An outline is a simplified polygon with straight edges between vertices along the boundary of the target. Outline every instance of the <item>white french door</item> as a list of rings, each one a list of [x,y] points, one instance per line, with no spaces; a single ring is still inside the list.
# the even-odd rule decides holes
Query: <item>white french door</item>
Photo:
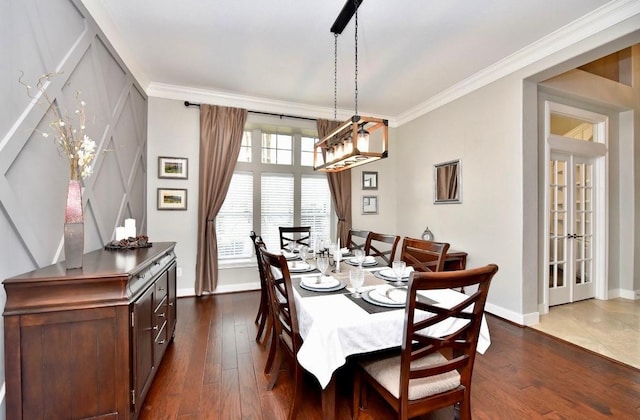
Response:
[[[594,250],[594,164],[593,159],[562,152],[552,151],[549,162],[548,211],[548,238],[549,242],[548,269],[549,306],[589,299],[595,297]]]

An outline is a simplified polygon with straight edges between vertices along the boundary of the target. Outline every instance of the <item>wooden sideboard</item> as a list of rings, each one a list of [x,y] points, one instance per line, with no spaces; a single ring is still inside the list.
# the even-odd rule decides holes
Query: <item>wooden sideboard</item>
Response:
[[[453,250],[455,251],[450,251],[446,254],[444,267],[444,271],[449,271],[462,270],[466,269],[467,253],[462,251],[457,251]]]
[[[7,297],[4,311],[6,402],[7,419],[42,419],[65,418],[136,419],[168,344],[174,337],[176,322],[176,260],[173,242],[155,243],[149,248],[115,251],[99,250],[83,255],[83,268],[67,271],[63,262],[7,279],[3,282]]]

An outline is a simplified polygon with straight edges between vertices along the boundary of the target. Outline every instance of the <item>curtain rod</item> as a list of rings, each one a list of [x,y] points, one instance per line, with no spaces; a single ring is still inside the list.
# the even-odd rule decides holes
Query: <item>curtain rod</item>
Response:
[[[266,112],[257,111],[253,111],[249,110],[248,112],[250,113],[264,115],[275,116],[281,118],[279,119],[286,118],[299,119],[301,120],[314,121],[315,123],[316,119],[315,118],[311,118],[292,115],[272,113]],[[185,107],[189,107],[192,106],[196,107],[200,107],[200,104],[187,101],[184,102]]]

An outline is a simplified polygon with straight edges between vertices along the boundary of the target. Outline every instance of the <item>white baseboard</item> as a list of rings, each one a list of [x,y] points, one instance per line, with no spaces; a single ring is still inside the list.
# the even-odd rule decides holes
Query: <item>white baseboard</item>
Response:
[[[219,294],[239,292],[256,290],[260,290],[260,282],[249,282],[247,283],[234,284],[226,285],[218,285],[214,291],[206,294]],[[177,297],[186,297],[195,296],[195,288],[184,288],[177,290]]]
[[[528,314],[519,314],[501,307],[486,302],[485,311],[489,313],[519,325],[525,326],[534,325],[539,323],[539,312],[535,312]]]
[[[622,298],[632,300],[636,300],[640,299],[640,290],[616,289],[612,289],[614,290],[609,290],[608,293],[609,298]]]

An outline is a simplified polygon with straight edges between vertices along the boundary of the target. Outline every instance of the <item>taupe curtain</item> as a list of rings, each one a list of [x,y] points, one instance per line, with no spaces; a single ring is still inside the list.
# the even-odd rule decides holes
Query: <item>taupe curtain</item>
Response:
[[[198,239],[197,252],[195,290],[197,296],[201,296],[204,292],[211,292],[216,288],[218,275],[218,257],[217,240],[215,228],[215,219],[225,199],[240,150],[244,126],[247,116],[247,110],[243,109],[215,106],[203,104],[200,107],[200,144],[199,167]]]
[[[329,185],[336,214],[338,218],[337,229],[337,237],[340,238],[340,243],[347,247],[348,233],[352,226],[351,206],[351,169],[339,172],[327,173]],[[338,126],[340,122],[321,119],[317,119],[317,129],[319,138],[322,138]]]

